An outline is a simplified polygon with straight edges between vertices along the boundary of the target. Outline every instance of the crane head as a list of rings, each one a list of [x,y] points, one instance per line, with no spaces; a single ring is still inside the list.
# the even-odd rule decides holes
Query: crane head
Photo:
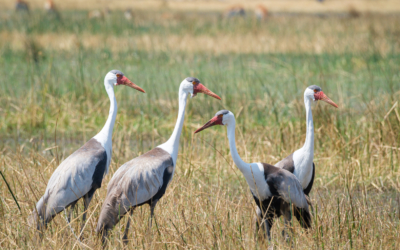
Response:
[[[110,74],[109,78],[110,78],[111,81],[113,81],[115,86],[122,85],[128,86],[137,90],[144,93],[146,92],[141,88],[128,79],[121,71],[117,70],[113,70],[109,72],[106,77]]]
[[[194,77],[187,77],[182,83],[183,88],[187,89],[190,94],[191,92],[191,97],[193,97],[197,95],[197,93],[202,93],[210,96],[215,98],[219,100],[221,100],[221,98],[217,95],[208,89],[202,84],[201,85],[200,80]]]
[[[325,102],[337,108],[338,108],[338,105],[334,102],[322,91],[321,87],[320,87],[316,85],[312,85],[308,87],[305,92],[305,95],[310,97],[312,100],[316,101],[320,100]]]
[[[227,110],[221,110],[219,111],[218,111],[212,119],[211,119],[205,124],[200,128],[195,131],[194,133],[197,133],[203,130],[216,125],[226,125],[230,120],[235,119],[233,114],[231,111]]]

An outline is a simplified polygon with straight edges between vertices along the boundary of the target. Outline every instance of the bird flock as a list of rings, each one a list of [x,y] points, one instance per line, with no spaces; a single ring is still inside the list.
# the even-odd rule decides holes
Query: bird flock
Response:
[[[275,218],[284,216],[285,222],[285,228],[282,233],[285,238],[289,239],[288,229],[293,215],[297,218],[303,228],[308,229],[312,226],[311,203],[308,196],[312,188],[315,174],[315,166],[313,162],[314,150],[314,130],[311,107],[311,102],[321,100],[337,108],[336,104],[328,98],[319,86],[313,85],[306,88],[304,95],[304,100],[306,111],[307,128],[304,146],[274,165],[260,162],[248,163],[242,160],[236,148],[235,133],[235,126],[236,122],[234,114],[228,110],[222,110],[217,112],[214,117],[193,133],[199,132],[216,125],[223,125],[227,127],[227,134],[231,156],[235,164],[246,180],[257,206],[255,220],[257,233],[262,232],[262,236],[270,240],[270,231]],[[178,156],[180,135],[183,127],[185,112],[188,96],[194,97],[200,93],[210,96],[221,101],[219,96],[208,89],[196,77],[188,77],[180,83],[178,95],[179,103],[178,117],[172,134],[166,142],[131,160],[119,167],[112,177],[107,187],[107,194],[102,205],[97,224],[96,231],[101,238],[103,246],[106,246],[108,233],[121,219],[125,214],[130,213],[123,237],[124,243],[128,242],[129,237],[128,233],[133,212],[138,207],[148,203],[150,208],[149,231],[151,228],[155,207],[163,196],[174,175]],[[120,70],[112,70],[104,77],[104,85],[110,100],[110,108],[107,120],[101,131],[68,157],[59,165],[50,178],[45,191],[28,218],[29,225],[36,229],[41,238],[47,226],[56,215],[64,211],[66,219],[70,224],[73,209],[79,200],[83,197],[84,209],[80,236],[84,230],[87,210],[91,200],[97,189],[101,188],[104,176],[108,173],[112,155],[112,134],[117,112],[117,103],[113,87],[123,85],[144,93],[144,90],[132,82]]]

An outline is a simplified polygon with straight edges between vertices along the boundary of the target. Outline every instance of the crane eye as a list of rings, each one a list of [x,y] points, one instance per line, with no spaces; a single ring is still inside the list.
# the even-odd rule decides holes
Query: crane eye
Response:
[[[317,93],[319,91],[316,89],[314,89],[314,93]]]
[[[219,118],[222,118],[223,116],[223,114],[218,115]]]
[[[117,78],[119,78],[123,76],[120,74],[116,74]]]
[[[191,83],[194,85],[197,83],[194,81]]]

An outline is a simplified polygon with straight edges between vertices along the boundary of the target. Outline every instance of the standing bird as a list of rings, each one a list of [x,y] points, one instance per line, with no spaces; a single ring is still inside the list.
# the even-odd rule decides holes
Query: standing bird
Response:
[[[315,164],[313,163],[314,151],[314,129],[311,106],[311,102],[320,100],[326,102],[334,107],[338,108],[338,105],[325,95],[320,87],[315,85],[310,85],[312,86],[307,87],[304,93],[304,100],[306,111],[306,118],[307,122],[306,139],[303,147],[299,149],[285,158],[279,162],[275,164],[276,167],[287,170],[296,176],[300,183],[303,189],[304,193],[308,196],[312,188],[314,180],[315,172]],[[285,220],[285,227],[290,222]]]
[[[215,125],[226,125],[231,155],[234,162],[244,176],[250,188],[252,194],[257,205],[257,214],[258,218],[256,226],[257,233],[259,229],[260,222],[269,241],[270,239],[270,231],[273,224],[274,218],[278,218],[282,215],[286,218],[290,218],[291,214],[290,203],[294,206],[294,214],[301,223],[303,228],[311,228],[311,218],[306,197],[300,184],[296,177],[291,173],[287,171],[266,163],[247,163],[242,160],[237,152],[235,138],[235,127],[236,121],[233,113],[227,110],[221,110],[208,122],[194,132],[197,133],[205,129]]]
[[[25,12],[29,13],[29,5],[26,1],[20,0],[16,0],[15,5],[15,11],[18,12]]]
[[[320,100],[326,102],[334,107],[338,108],[338,105],[325,95],[320,87],[315,85],[310,85],[312,86],[307,87],[304,93],[304,100],[306,112],[307,127],[306,134],[306,139],[303,147],[299,149],[285,158],[279,162],[275,164],[275,166],[286,170],[294,174],[298,179],[303,188],[305,194],[308,195],[310,192],[313,185],[315,172],[315,166],[313,162],[314,152],[314,129],[312,113],[311,106],[311,102]]]
[[[256,18],[260,20],[265,20],[268,16],[268,10],[264,5],[260,4],[258,5],[257,5],[254,11]]]
[[[133,16],[133,13],[131,9],[129,8],[127,8],[124,12],[125,19],[127,20],[131,20]]]
[[[119,70],[112,70],[105,75],[104,84],[111,103],[108,119],[100,132],[62,162],[53,173],[47,185],[45,192],[36,205],[36,209],[32,213],[30,220],[36,222],[38,230],[45,229],[48,223],[59,213],[69,207],[70,207],[68,218],[68,222],[70,222],[72,210],[80,198],[84,198],[84,211],[81,231],[85,223],[87,209],[96,189],[100,188],[104,175],[108,173],[109,166],[111,161],[112,143],[112,134],[117,112],[117,104],[114,92],[114,85],[126,85],[144,93],[145,91],[133,83]]]
[[[46,0],[44,4],[44,9],[48,12],[55,12],[57,11],[54,3],[52,0]]]
[[[100,215],[96,230],[102,237],[103,245],[109,230],[113,228],[128,211],[132,213],[135,208],[144,204],[149,204],[151,213],[149,221],[149,228],[150,230],[155,207],[157,203],[165,193],[167,186],[171,182],[175,170],[179,147],[179,141],[183,125],[187,98],[190,93],[192,97],[198,93],[202,93],[213,97],[220,100],[220,97],[209,90],[196,78],[192,77],[188,77],[181,82],[179,90],[179,109],[177,121],[173,132],[169,140],[146,153],[122,165],[114,174],[108,185],[106,198],[101,209]],[[129,217],[123,239],[126,243],[130,222]]]
[[[241,17],[245,17],[246,15],[245,10],[243,6],[239,4],[235,5],[233,5],[228,8],[225,12],[225,17],[230,18],[239,16]]]
[[[61,16],[60,13],[56,7],[56,6],[53,1],[54,0],[46,0],[45,4],[44,5],[44,9],[46,10],[47,14],[47,16],[54,17],[52,18],[60,19]]]

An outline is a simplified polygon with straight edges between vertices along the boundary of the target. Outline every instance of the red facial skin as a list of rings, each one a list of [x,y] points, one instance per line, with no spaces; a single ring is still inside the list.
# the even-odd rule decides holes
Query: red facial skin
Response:
[[[338,105],[332,101],[329,97],[324,94],[323,91],[321,91],[314,93],[314,96],[315,100],[320,100],[326,102],[331,105],[337,108],[338,108]]]
[[[193,96],[194,96],[198,93],[202,93],[210,96],[216,98],[216,99],[221,100],[221,98],[217,95],[211,91],[206,88],[205,86],[200,83],[195,83],[193,86]]]
[[[223,119],[223,115],[219,115],[214,117],[210,120],[204,125],[200,128],[195,131],[194,133],[197,133],[203,130],[212,126],[219,125],[223,125],[222,121]]]
[[[141,88],[132,82],[126,77],[121,75],[117,75],[117,81],[116,85],[118,86],[119,85],[123,85],[131,87],[141,92],[145,93],[145,91]]]

